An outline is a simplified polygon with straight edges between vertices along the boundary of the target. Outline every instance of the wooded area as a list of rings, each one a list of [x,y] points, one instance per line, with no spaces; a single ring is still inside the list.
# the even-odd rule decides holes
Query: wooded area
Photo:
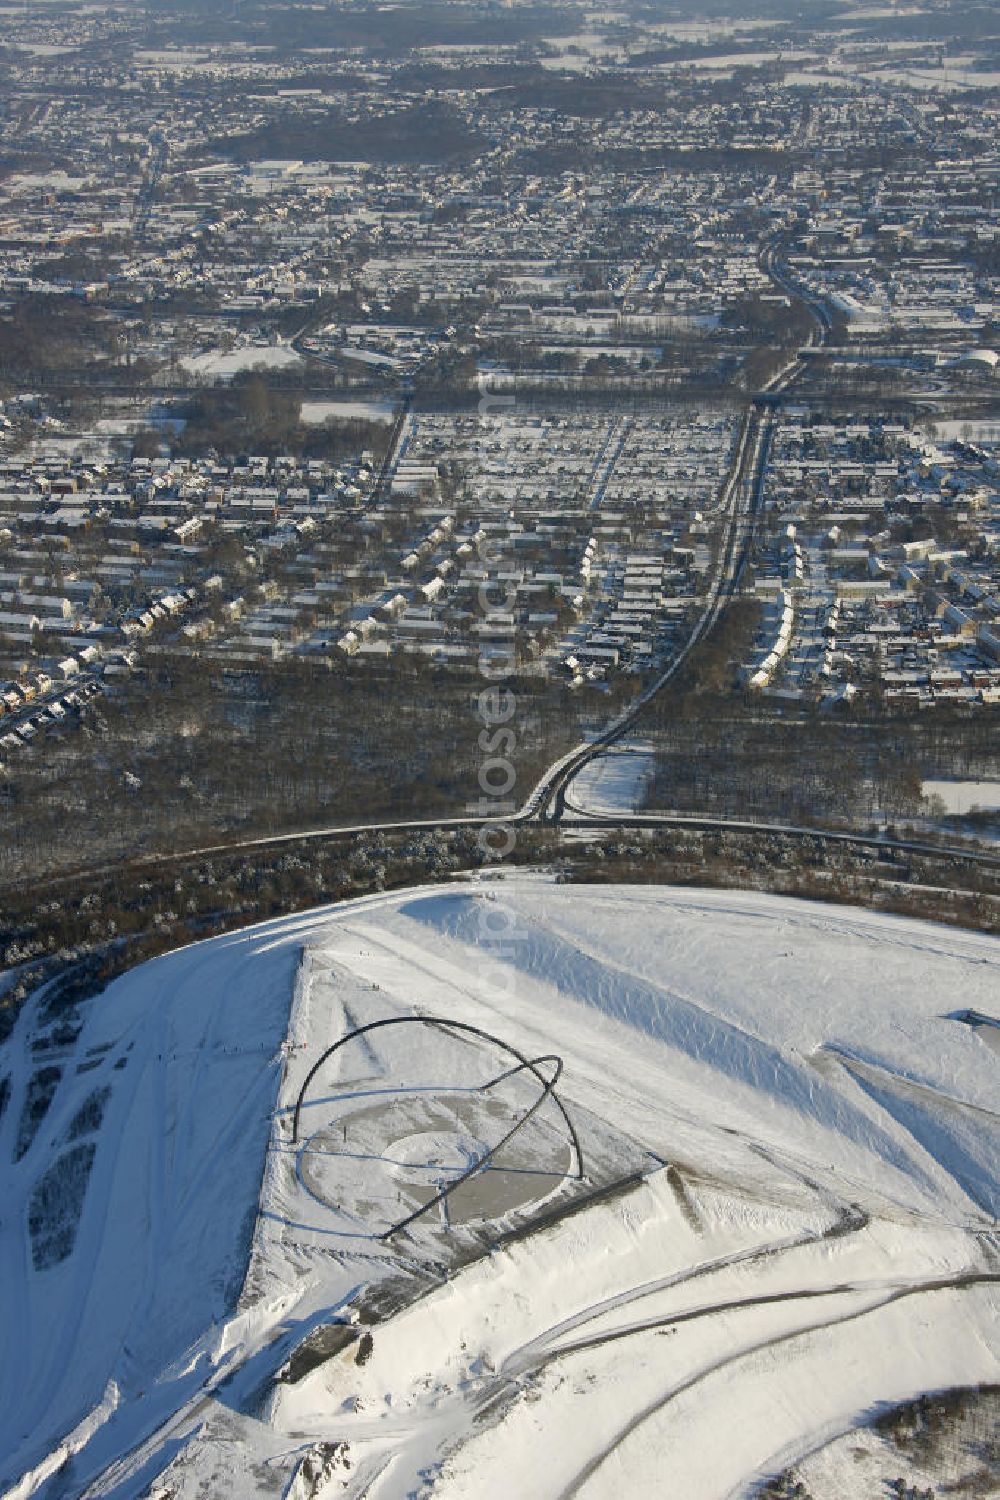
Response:
[[[376,669],[333,668],[299,659],[240,671],[178,653],[152,657],[147,673],[84,708],[82,724],[48,736],[43,752],[11,762],[0,782],[0,884],[32,879],[46,872],[89,866],[154,850],[177,851],[207,843],[341,823],[461,815],[465,802],[479,799],[478,773],[485,756],[477,740],[483,726],[473,701],[485,684],[482,678],[400,661]],[[581,738],[576,709],[558,683],[530,677],[508,683],[517,700],[511,761],[518,775],[513,797],[526,796],[542,768]]]

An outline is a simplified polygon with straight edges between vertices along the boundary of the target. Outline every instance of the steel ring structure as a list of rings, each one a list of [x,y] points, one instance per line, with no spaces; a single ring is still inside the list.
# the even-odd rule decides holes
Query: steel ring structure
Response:
[[[553,1053],[530,1059],[513,1046],[484,1029],[470,1024],[436,1016],[418,1015],[385,1018],[357,1027],[325,1050],[306,1076],[295,1104],[292,1137],[293,1146],[298,1140],[301,1110],[310,1085],[321,1068],[334,1053],[365,1034],[384,1027],[418,1024],[472,1035],[497,1047],[516,1059],[516,1065],[480,1086],[482,1093],[522,1071],[530,1072],[542,1087],[538,1097],[515,1124],[505,1134],[447,1186],[413,1212],[381,1233],[377,1239],[384,1241],[399,1233],[426,1213],[446,1200],[458,1187],[485,1168],[550,1098],[559,1111],[566,1126],[576,1160],[576,1180],[582,1180],[584,1176],[582,1153],[577,1132],[554,1088],[563,1071],[563,1058]],[[548,1062],[554,1065],[553,1077],[547,1078],[540,1068]]]

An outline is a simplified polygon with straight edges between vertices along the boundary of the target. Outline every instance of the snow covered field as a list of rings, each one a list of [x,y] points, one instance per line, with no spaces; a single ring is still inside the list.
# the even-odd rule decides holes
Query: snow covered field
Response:
[[[302,403],[300,416],[302,422],[308,425],[321,424],[331,419],[390,423],[395,419],[396,405],[389,397],[384,399],[359,400],[306,401]]]
[[[74,1015],[31,1001],[0,1057],[11,1091],[0,1120],[1,1480],[18,1496],[230,1496],[509,1497],[744,1494],[893,1403],[929,1390],[1000,1381],[1000,1118],[997,1095],[1000,947],[992,938],[889,917],[748,893],[569,885],[524,875],[364,898],[181,950],[132,972]],[[523,1118],[528,1123],[441,1204],[431,1201]],[[366,1032],[322,1062],[324,1049],[376,1019],[395,1024]],[[417,1014],[454,1024],[407,1024]]]
[[[940,798],[948,815],[962,815],[974,811],[1000,811],[1000,783],[989,781],[928,780],[922,784],[922,795],[926,798]]]
[[[567,803],[571,816],[573,811],[597,816],[642,811],[645,792],[655,768],[654,747],[647,741],[626,740],[585,765],[574,780]]]
[[[231,380],[235,375],[258,368],[272,370],[290,367],[301,363],[301,356],[293,349],[286,345],[248,344],[227,352],[211,351],[182,359],[179,363],[189,375],[220,381]]]

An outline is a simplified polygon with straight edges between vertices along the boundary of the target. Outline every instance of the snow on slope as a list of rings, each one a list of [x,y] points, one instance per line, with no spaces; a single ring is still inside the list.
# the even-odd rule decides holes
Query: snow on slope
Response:
[[[252,933],[181,951],[147,964],[113,983],[99,999],[85,1004],[83,1029],[73,1044],[36,1049],[54,1028],[45,1024],[44,995],[27,1006],[3,1051],[0,1069],[12,1079],[12,1092],[0,1124],[0,1328],[0,1484],[44,1461],[59,1440],[103,1402],[102,1415],[123,1427],[122,1441],[129,1441],[142,1407],[159,1399],[148,1386],[233,1306],[242,1281],[279,1070],[278,1061],[299,954],[293,945],[269,949],[263,937]],[[32,1203],[48,1168],[82,1145],[95,1147],[71,1250],[65,1257],[44,1227],[31,1237]],[[27,1150],[16,1160],[25,1094],[40,1064],[61,1070],[57,1088]],[[87,1110],[98,1109],[104,1103],[99,1128],[86,1130]]]
[[[362,899],[191,948],[134,972],[91,1006],[76,1056],[112,1040],[94,1072],[62,1082],[29,1153],[9,1170],[16,1213],[3,1213],[5,1372],[19,1415],[5,1427],[10,1476],[43,1456],[110,1393],[73,1442],[75,1463],[51,1480],[39,1469],[20,1490],[48,1497],[240,1495],[505,1497],[650,1494],[664,1485],[697,1498],[736,1495],[863,1419],[876,1403],[950,1385],[1000,1380],[998,1053],[956,1011],[996,1017],[1000,947],[992,938],[852,910],[734,892],[570,886],[522,876]],[[294,1102],[320,1052],[359,1024],[418,1012],[485,1028],[531,1057],[562,1056],[558,1092],[578,1129],[588,1181],[574,1185],[563,1123],[550,1102],[491,1167],[398,1237],[378,1234],[447,1180],[538,1092],[523,1070],[485,1096],[481,1084],[505,1065],[490,1049],[437,1027],[395,1026],[369,1033],[321,1067],[303,1102],[300,1138],[292,1140]],[[55,1154],[87,1086],[113,1082],[74,1250],[57,1268],[29,1272],[24,1227],[29,1179]],[[253,1250],[237,1307],[232,1276],[246,1264],[240,1226],[258,1204]],[[274,1059],[298,965],[280,1085]],[[546,1225],[502,1242],[496,1237],[541,1209]],[[9,1043],[24,1073],[31,1017]],[[561,1215],[587,1185],[614,1189]],[[0,1122],[10,1161],[17,1099]],[[20,1340],[31,1349],[29,1381],[17,1379]]]
[[[615,746],[586,764],[574,779],[567,802],[570,818],[574,812],[592,815],[614,815],[641,810],[646,789],[655,769],[655,755],[650,742],[629,739]]]

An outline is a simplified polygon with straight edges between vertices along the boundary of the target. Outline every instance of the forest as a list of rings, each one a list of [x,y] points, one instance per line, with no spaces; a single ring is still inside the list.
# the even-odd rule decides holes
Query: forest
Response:
[[[80,722],[48,735],[43,752],[11,760],[0,780],[0,818],[6,831],[0,851],[0,888],[80,866],[86,850],[86,868],[157,851],[180,851],[208,844],[331,825],[457,815],[481,794],[476,778],[484,756],[477,739],[483,725],[474,705],[484,682],[477,676],[392,659],[383,669],[342,667],[296,658],[243,670],[164,649],[141,675],[82,708]],[[580,740],[577,706],[568,709],[562,686],[536,676],[506,682],[517,702],[511,763],[517,772],[516,794],[526,795],[544,766]]]

